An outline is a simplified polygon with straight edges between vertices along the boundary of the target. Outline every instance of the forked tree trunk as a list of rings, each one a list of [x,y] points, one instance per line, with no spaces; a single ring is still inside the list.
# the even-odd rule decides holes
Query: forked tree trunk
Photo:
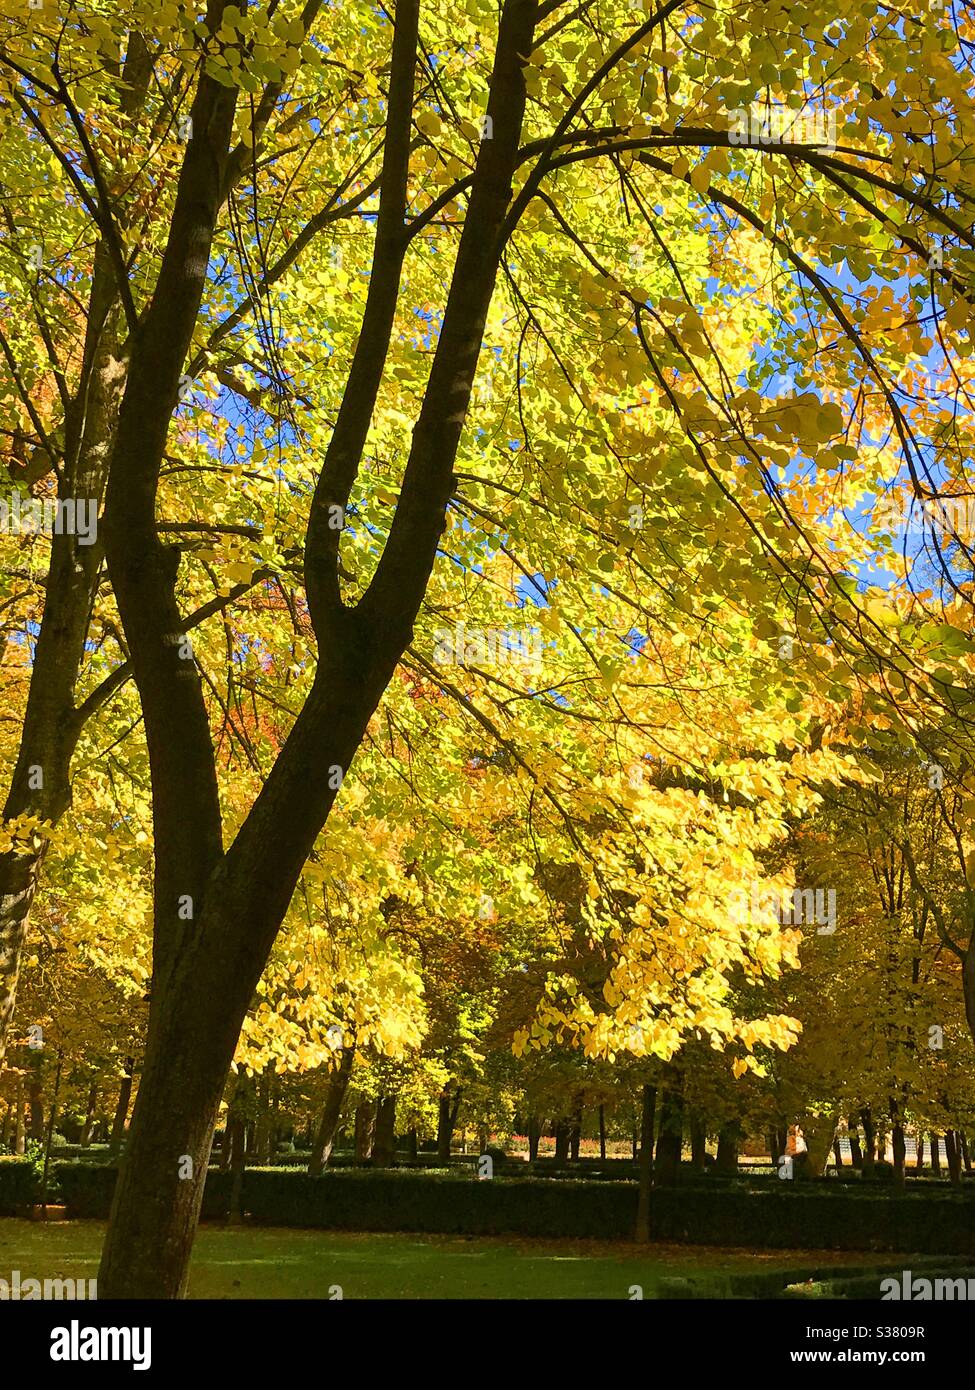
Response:
[[[156,521],[158,475],[184,362],[196,324],[233,128],[236,94],[202,73],[190,113],[194,132],[184,155],[168,238],[151,304],[133,334],[132,358],[112,456],[103,526],[109,570],[141,699],[152,778],[155,847],[153,980],[145,1061],[98,1275],[100,1297],[178,1297],[183,1295],[216,1115],[239,1033],[302,870],[338,796],[333,770],[347,772],[411,636],[442,537],[455,463],[505,237],[525,105],[525,69],[539,8],[532,0],[504,0],[487,107],[493,137],[480,143],[442,324],[411,440],[400,498],[385,546],[367,592],[353,609],[343,602],[337,568],[339,535],[330,522],[332,503],[342,508],[351,492],[378,390],[399,294],[417,50],[418,4],[399,0],[395,13],[388,112],[373,267],[352,369],[316,488],[306,542],[306,595],[319,647],[313,685],[250,811],[226,852],[209,716],[199,669],[175,644],[183,622],[176,594],[178,553],[160,542]],[[219,28],[224,5],[211,0],[206,23]]]

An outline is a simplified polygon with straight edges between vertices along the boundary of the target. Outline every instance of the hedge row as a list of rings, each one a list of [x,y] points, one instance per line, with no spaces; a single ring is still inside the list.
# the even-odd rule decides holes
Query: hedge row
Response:
[[[660,1238],[697,1244],[742,1245],[758,1248],[814,1248],[844,1250],[887,1250],[970,1256],[975,1253],[975,1204],[968,1198],[944,1192],[900,1194],[863,1191],[854,1195],[827,1185],[782,1185],[762,1191],[747,1190],[703,1191],[658,1190],[654,1195],[654,1232]]]
[[[72,1162],[54,1165],[54,1200],[64,1204],[68,1218],[108,1218],[117,1177],[117,1169],[113,1166]],[[207,1173],[201,1214],[204,1219],[223,1219],[229,1214],[232,1174],[211,1168]]]
[[[0,1215],[12,1215],[40,1200],[41,1192],[41,1177],[33,1161],[25,1158],[1,1156],[0,1161]]]
[[[344,1171],[317,1176],[276,1168],[246,1170],[242,1187],[242,1207],[253,1221],[273,1225],[341,1230],[629,1239],[635,1227],[637,1190],[634,1184],[578,1181],[570,1184],[535,1178],[476,1182],[464,1173],[428,1175],[399,1171]],[[762,1190],[655,1189],[652,1206],[652,1232],[657,1239],[720,1246],[895,1251],[972,1256],[975,1252],[975,1201],[951,1194],[852,1194],[831,1189],[829,1184],[801,1189],[785,1183]],[[114,1187],[115,1170],[102,1165],[56,1164],[53,1181],[70,1216],[107,1217]],[[208,1173],[202,1214],[210,1219],[225,1216],[229,1209],[230,1175],[214,1169]]]

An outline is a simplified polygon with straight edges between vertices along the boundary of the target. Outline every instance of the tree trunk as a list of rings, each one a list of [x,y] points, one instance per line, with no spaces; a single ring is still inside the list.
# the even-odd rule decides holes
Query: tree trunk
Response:
[[[960,1150],[966,1172],[972,1172],[972,1162],[966,1135],[964,1131],[958,1131],[958,1137]]]
[[[74,694],[84,656],[91,612],[100,579],[103,555],[101,543],[85,544],[66,527],[52,535],[43,612],[30,666],[30,683],[16,760],[3,813],[4,822],[31,815],[56,827],[70,803],[70,763],[85,722],[113,686],[102,685],[77,709]],[[64,453],[57,489],[59,499],[85,499],[96,513],[103,497],[125,369],[119,350],[120,302],[110,248],[100,240],[95,250],[84,342],[76,388],[64,414]],[[0,856],[0,1064],[4,1056],[15,1007],[20,965],[27,939],[30,915],[49,840],[44,836],[38,848],[24,840]],[[124,74],[131,84],[122,99],[123,110],[135,110],[144,91],[135,80],[133,67],[147,52],[140,35],[131,36]]]
[[[32,1141],[43,1145],[44,1139],[44,1115],[42,1065],[42,1054],[40,1050],[30,1053],[28,1077],[29,1136]]]
[[[940,1176],[941,1167],[940,1150],[940,1136],[936,1133],[932,1131],[930,1136],[931,1146],[931,1167],[933,1175]]]
[[[690,1118],[689,1125],[692,1171],[698,1174],[705,1174],[706,1166],[707,1150],[706,1146],[707,1134],[706,1121],[699,1115],[695,1114]]]
[[[396,1095],[383,1095],[378,1102],[375,1127],[371,1156],[374,1166],[387,1168],[393,1166],[395,1159],[395,1141]]]
[[[902,1190],[905,1186],[905,1179],[906,1143],[904,1130],[901,1123],[898,1110],[893,1109],[892,1141],[894,1176],[894,1185]]]
[[[678,1180],[683,1138],[683,1097],[678,1089],[664,1088],[661,1099],[660,1120],[654,1163],[654,1183],[659,1186],[673,1186]]]
[[[919,1174],[923,1173],[925,1168],[924,1159],[924,1138],[923,1131],[917,1130],[915,1139],[916,1147],[915,1172]]]
[[[580,1155],[581,1135],[583,1120],[583,1109],[581,1101],[577,1106],[571,1121],[569,1141],[569,1161],[578,1162]]]
[[[242,1223],[243,1219],[242,1191],[246,1168],[247,1146],[247,1130],[246,1117],[242,1111],[234,1111],[228,1119],[227,1131],[229,1142],[230,1195],[228,1221],[233,1225]]]
[[[374,1102],[365,1100],[356,1105],[354,1121],[354,1154],[356,1163],[360,1164],[365,1162],[369,1157],[372,1151],[376,1115]]]
[[[26,1151],[26,1102],[24,1088],[22,1080],[18,1078],[16,1101],[16,1122],[14,1151],[16,1155],[23,1156]]]
[[[92,1082],[89,1088],[87,1102],[85,1120],[83,1126],[80,1140],[81,1146],[86,1148],[90,1146],[96,1122],[96,1112],[99,1090],[97,1082]]]
[[[739,1145],[741,1132],[741,1127],[739,1121],[731,1121],[722,1126],[718,1134],[715,1166],[714,1171],[718,1174],[736,1174],[738,1170]]]
[[[44,1150],[44,1158],[41,1189],[41,1210],[46,1212],[49,1177],[50,1159],[54,1129],[56,1123],[63,1058],[62,1054],[59,1049],[53,1087]]]
[[[866,1107],[861,1110],[860,1117],[864,1132],[863,1170],[867,1175],[873,1169],[876,1155],[876,1137],[872,1114],[870,1108]]]
[[[271,1090],[272,1094],[271,1110],[269,1119],[270,1141],[270,1151],[272,1157],[276,1157],[281,1133],[280,1109],[281,1093],[280,1079],[276,1072],[272,1076]]]
[[[834,1165],[838,1171],[842,1169],[843,1165],[840,1143],[838,1136],[833,1142],[833,1151]]]
[[[975,930],[973,930],[969,942],[962,964],[962,980],[963,996],[967,1021],[972,1038],[975,1043]]]
[[[243,1207],[242,1196],[248,1149],[248,1126],[249,1118],[257,1100],[255,1078],[241,1071],[235,1077],[227,1112],[226,1133],[227,1150],[224,1156],[230,1175],[230,1194],[228,1220],[231,1225],[243,1222]]]
[[[224,1122],[222,1133],[219,1138],[219,1147],[217,1151],[219,1156],[218,1163],[219,1171],[224,1172],[229,1171],[233,1145],[229,1112]],[[211,1148],[211,1160],[215,1159]],[[218,1136],[215,1131],[215,1141]]]
[[[445,1088],[441,1093],[439,1100],[438,1119],[437,1146],[438,1163],[442,1166],[448,1166],[450,1161],[452,1138],[460,1103],[460,1090],[452,1101],[450,1090]]]
[[[528,1116],[528,1143],[529,1161],[533,1162],[537,1160],[542,1127],[539,1117],[533,1113]]]
[[[807,1156],[803,1166],[796,1171],[805,1178],[819,1178],[824,1175],[839,1118],[837,1114],[821,1116],[805,1116],[802,1127],[806,1145]]]
[[[598,1109],[599,1148],[601,1162],[606,1160],[606,1137],[605,1114],[605,1107],[603,1103],[600,1103]]]
[[[961,1188],[962,1180],[961,1153],[957,1140],[956,1132],[950,1128],[945,1131],[945,1139],[947,1163],[951,1185],[957,1188]]]
[[[568,1160],[570,1141],[570,1126],[564,1118],[560,1118],[554,1124],[555,1144],[555,1164],[565,1164]]]
[[[124,1064],[125,1069],[120,1083],[118,1099],[109,1142],[109,1154],[113,1157],[117,1157],[121,1150],[127,1120],[135,1066],[134,1058],[127,1057]]]
[[[272,1072],[268,1067],[260,1076],[257,1088],[257,1112],[254,1129],[254,1141],[255,1158],[258,1165],[267,1165],[271,1156],[271,1102]]]
[[[355,1045],[342,1047],[339,1065],[329,1079],[321,1120],[313,1145],[308,1172],[314,1175],[320,1174],[330,1158],[341,1110],[352,1072],[355,1053]]]
[[[27,939],[30,913],[43,862],[44,848],[38,851],[22,852],[10,850],[0,854],[0,1063],[3,1060],[14,1014],[20,967]],[[43,768],[46,762],[42,755],[31,755],[35,766]],[[9,799],[4,819],[11,818],[16,814]],[[26,737],[22,735],[22,746],[26,748]]]
[[[412,1163],[416,1163],[418,1155],[418,1137],[416,1125],[410,1127],[407,1133],[406,1154],[408,1162]]]
[[[777,1128],[773,1126],[768,1132],[766,1141],[768,1145],[771,1160],[773,1168],[777,1169],[779,1165],[779,1160],[782,1155],[782,1150],[779,1144],[779,1136]]]
[[[656,1087],[644,1084],[642,1088],[639,1169],[638,1205],[635,1238],[639,1243],[648,1243],[651,1237],[651,1212],[653,1177],[653,1147],[656,1100]]]

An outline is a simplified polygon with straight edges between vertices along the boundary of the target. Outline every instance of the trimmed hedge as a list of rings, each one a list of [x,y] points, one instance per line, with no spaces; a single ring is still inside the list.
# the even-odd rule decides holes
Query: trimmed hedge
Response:
[[[40,1175],[32,1159],[20,1157],[0,1157],[0,1215],[13,1215],[39,1201],[41,1194],[41,1184]]]
[[[72,1161],[54,1164],[54,1181],[69,1218],[107,1218],[110,1208],[118,1170],[113,1166]]]
[[[464,1171],[428,1175],[406,1170],[343,1170],[314,1177],[292,1168],[247,1169],[243,1177],[242,1206],[254,1221],[274,1225],[342,1230],[630,1239],[635,1228],[637,1184],[599,1180],[554,1181],[536,1177],[475,1181]],[[656,1239],[719,1246],[897,1251],[972,1257],[975,1253],[975,1200],[949,1192],[894,1194],[888,1190],[839,1190],[832,1184],[762,1184],[761,1189],[722,1186],[708,1190],[705,1183],[653,1190],[652,1227]],[[50,1200],[62,1200],[71,1217],[108,1217],[116,1176],[113,1166],[72,1162],[54,1164]],[[210,1169],[206,1183],[202,1216],[217,1219],[228,1214],[232,1175]],[[36,1180],[25,1172],[18,1180],[8,1179],[7,1207],[29,1205]]]
[[[54,1180],[51,1185],[65,1206],[67,1218],[108,1219],[117,1178],[117,1169],[113,1166],[71,1162],[53,1165]],[[231,1174],[210,1168],[207,1174],[201,1214],[204,1219],[224,1218],[229,1214],[231,1183]]]
[[[494,1180],[472,1183],[459,1176],[429,1177],[397,1172],[325,1173],[318,1177],[255,1169],[245,1174],[243,1202],[253,1219],[264,1223],[338,1229],[586,1237],[629,1239],[635,1226],[637,1192],[634,1185],[585,1181],[553,1183],[544,1179]],[[970,1255],[975,1251],[975,1203],[955,1196],[897,1196],[845,1193],[807,1187],[804,1192],[656,1189],[652,1199],[652,1225],[655,1238],[691,1243],[776,1248],[799,1247]]]
[[[637,1192],[633,1184],[578,1181],[570,1183],[528,1178],[471,1183],[460,1177],[431,1178],[405,1173],[326,1173],[318,1177],[252,1169],[245,1175],[244,1204],[254,1219],[265,1223],[347,1229],[448,1233],[631,1238],[635,1224]],[[788,1191],[656,1189],[652,1200],[652,1225],[655,1238],[691,1243],[776,1248],[796,1247],[970,1255],[975,1251],[975,1203],[956,1196],[861,1194],[831,1191],[827,1187]]]
[[[718,1192],[659,1190],[654,1193],[654,1232],[659,1238],[695,1243],[772,1248],[796,1247],[853,1250],[892,1250],[964,1255],[975,1254],[975,1203],[965,1197],[940,1193],[895,1195],[889,1192],[838,1192],[827,1184],[784,1191],[772,1189],[763,1192],[734,1190]]]
[[[631,1236],[635,1217],[635,1190],[620,1185],[596,1183],[558,1184],[536,1179],[472,1181],[464,1175],[435,1177],[395,1171],[283,1175],[278,1171],[255,1169],[244,1174],[244,1206],[254,1220],[267,1224],[384,1232],[407,1231],[437,1234],[567,1236],[619,1239]]]

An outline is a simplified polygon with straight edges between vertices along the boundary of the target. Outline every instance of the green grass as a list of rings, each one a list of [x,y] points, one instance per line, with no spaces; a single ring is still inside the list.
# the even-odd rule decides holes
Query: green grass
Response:
[[[628,1299],[631,1284],[642,1285],[644,1298],[652,1298],[659,1278],[695,1276],[714,1271],[794,1270],[821,1265],[876,1265],[878,1256],[854,1253],[795,1251],[758,1252],[655,1244],[644,1256],[632,1245],[573,1240],[564,1241],[343,1233],[212,1224],[201,1226],[195,1246],[190,1279],[190,1296],[203,1299],[270,1298],[329,1298],[331,1286],[340,1285],[344,1298],[559,1298]],[[36,1221],[0,1219],[0,1279],[19,1269],[23,1278],[95,1278],[104,1229],[103,1221]]]

